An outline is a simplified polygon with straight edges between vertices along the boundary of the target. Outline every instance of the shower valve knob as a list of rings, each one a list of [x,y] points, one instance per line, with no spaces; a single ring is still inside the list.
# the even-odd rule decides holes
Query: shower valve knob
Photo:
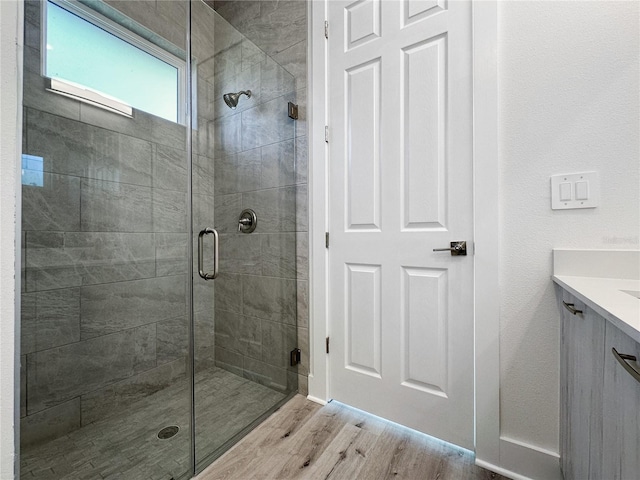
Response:
[[[256,229],[257,225],[257,217],[255,212],[251,209],[246,209],[242,211],[238,220],[238,233],[252,233]]]

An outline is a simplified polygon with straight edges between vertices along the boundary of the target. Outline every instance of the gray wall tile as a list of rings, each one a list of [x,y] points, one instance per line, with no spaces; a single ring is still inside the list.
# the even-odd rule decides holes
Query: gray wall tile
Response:
[[[295,324],[296,302],[296,281],[294,280],[271,277],[251,276],[243,276],[243,314],[266,319],[273,321],[286,323],[291,325]]]
[[[227,350],[238,353],[242,355],[260,359],[262,354],[262,336],[261,321],[259,318],[249,317],[235,313],[222,310],[216,310],[215,325],[215,343],[216,347],[221,347]]]
[[[279,64],[268,56],[261,65],[260,104],[295,91],[295,80],[292,74],[288,72]]]
[[[64,96],[47,91],[45,87],[45,79],[41,76],[39,72],[35,72],[25,69],[23,72],[24,77],[23,86],[23,104],[25,107],[36,108],[39,110],[52,113],[62,117],[73,119],[80,119],[80,102]],[[39,53],[35,49],[25,47],[25,66],[34,60],[39,63]]]
[[[238,353],[222,347],[217,346],[215,352],[215,365],[228,371],[240,376],[243,376],[243,356]]]
[[[61,403],[86,392],[102,388],[112,383],[149,369],[155,367],[155,342],[156,336],[155,323],[78,343],[55,348],[27,355],[27,406],[29,415]]]
[[[45,171],[87,178],[151,186],[151,146],[149,142],[99,128],[77,121],[66,119],[33,109],[28,109],[27,121],[28,137],[26,153],[43,157]]]
[[[182,316],[186,314],[186,280],[184,275],[170,276],[82,287],[81,292],[81,338],[86,339],[121,331],[161,320]]]
[[[36,299],[36,293],[22,293],[21,298],[21,354],[33,353],[36,349],[37,322]]]
[[[186,232],[188,223],[187,214],[187,196],[185,192],[175,191],[153,188],[151,192],[152,196],[153,220],[153,232]]]
[[[309,264],[309,250],[308,243],[309,237],[308,232],[298,232],[296,235],[296,244],[295,248],[296,256],[296,279],[304,280],[308,278]]]
[[[242,42],[242,70],[245,70],[250,67],[257,64],[263,63],[266,59],[266,53],[263,51],[256,45],[248,39],[244,39]]]
[[[304,136],[308,135],[307,108],[308,99],[307,96],[307,89],[305,88],[296,91],[295,102],[298,106],[298,118],[296,121],[296,136]]]
[[[224,234],[220,235],[219,252],[220,271],[224,273],[245,273],[259,275],[262,271],[262,263],[261,240],[260,236],[251,234],[239,234]]]
[[[229,194],[227,195],[217,195],[214,200],[215,204],[215,226],[219,233],[236,233],[238,228],[238,219],[243,209],[242,204],[242,196],[239,194]]]
[[[288,386],[288,373],[286,368],[270,365],[262,361],[246,357],[245,356],[243,364],[243,373],[244,377],[250,380],[269,387],[278,391],[282,391],[283,392],[292,390]]]
[[[184,401],[184,411],[188,410],[189,406],[186,392],[188,388],[185,366],[185,359],[181,358],[172,362],[167,363],[104,388],[82,395],[81,404],[82,424],[86,425],[118,413],[147,396],[179,382],[184,383],[185,396]]]
[[[267,190],[262,190],[243,194],[243,208],[252,208],[256,213],[258,220],[258,224],[255,233],[278,233],[296,231],[296,219],[295,215],[296,209],[296,187],[284,187]]]
[[[287,139],[293,138],[295,134],[295,121],[287,117],[287,103],[295,99],[293,94],[279,97],[244,111],[241,115],[242,117],[241,134],[239,129],[234,141],[241,141],[242,150],[246,150],[273,143],[280,142]],[[234,150],[230,146],[225,150]]]
[[[37,352],[39,351],[80,341],[80,295],[79,288],[66,289],[37,292],[37,313],[35,339]]]
[[[152,232],[152,203],[151,188],[98,180],[82,179],[81,198],[82,203],[81,226],[83,231],[141,232]]]
[[[300,232],[308,232],[308,188],[306,184],[301,184],[296,189],[296,198],[295,202],[296,206],[296,230]]]
[[[284,368],[295,368],[290,366],[289,352],[298,345],[297,331],[294,325],[288,325],[277,322],[271,322],[266,320],[262,322],[262,343],[270,347],[262,349],[262,360],[267,364]]]
[[[130,118],[115,114],[94,106],[82,103],[80,107],[80,121],[151,142],[179,149],[186,149],[186,127],[139,110],[134,110],[134,117]]]
[[[306,184],[308,181],[308,136],[298,136],[295,141],[295,184]]]
[[[160,276],[182,274],[189,272],[188,257],[188,239],[186,231],[185,233],[155,233],[155,261],[156,275]]]
[[[267,234],[261,235],[262,239],[261,253],[262,263],[262,274],[266,276],[270,276],[292,278],[296,278],[296,233],[287,233],[285,234]]]
[[[226,273],[220,273],[215,285],[215,306],[217,310],[225,310],[231,312],[238,313],[242,313],[242,284],[241,275]]]
[[[202,279],[196,274],[194,274],[193,293],[194,300],[193,301],[193,307],[195,312],[213,312],[214,306],[215,287],[216,289],[215,281],[206,281]]]
[[[193,192],[197,194],[212,195],[215,193],[214,173],[214,162],[212,158],[200,155],[195,155],[193,163]]]
[[[215,190],[217,194],[226,194],[251,191],[260,188],[261,178],[261,152],[260,147],[250,150],[228,156],[221,157],[217,157],[215,161]]]
[[[214,346],[215,342],[214,324],[214,316],[213,311],[202,311],[195,313],[194,320],[194,332],[195,342],[194,346],[195,354],[195,362],[196,372],[213,367],[215,364],[215,350]]]
[[[185,360],[188,354],[188,324],[186,315],[180,317],[159,321],[157,324],[157,343],[156,347],[157,363],[159,365],[180,359]]]
[[[228,2],[216,11],[269,55],[273,55],[305,39],[306,37],[307,22],[306,18],[307,8],[306,2],[291,0],[286,1],[268,0],[252,0],[239,2]]]
[[[26,399],[27,401],[27,379],[26,374],[27,368],[26,361],[27,363],[26,355],[22,354],[20,357],[20,418],[25,417],[27,414]]]
[[[305,88],[307,84],[307,40],[305,39],[278,53],[273,56],[273,59],[291,74],[295,79],[295,85],[297,89]]]
[[[262,155],[261,162],[261,177],[260,188],[265,189],[288,185],[292,185],[295,180],[295,163],[296,153],[294,140],[286,140],[286,141],[264,146],[261,151]]]
[[[79,428],[80,428],[80,398],[76,397],[71,400],[56,406],[22,418],[20,424],[20,441],[22,449],[28,446],[36,445],[68,433]]]
[[[28,251],[27,262],[28,273],[45,272],[37,278],[42,280],[36,287],[40,290],[65,286],[75,286],[151,277],[155,274],[154,251],[154,239],[152,234],[142,233],[119,233],[103,232],[99,233],[69,232],[64,233],[44,232],[28,232],[27,247]],[[71,285],[67,284],[72,280]]]
[[[206,227],[215,227],[215,222],[214,210],[215,200],[213,195],[193,194],[192,197],[193,219],[193,228],[196,233]]]
[[[43,173],[43,186],[22,186],[22,230],[80,231],[80,178],[48,173]]]
[[[211,125],[213,129],[213,149],[215,157],[229,156],[242,150],[242,139],[250,132],[246,132],[242,126],[242,119],[240,113],[216,119]]]
[[[297,282],[297,324],[299,328],[308,328],[309,312],[309,305],[308,284],[307,280]]]
[[[163,145],[157,145],[155,149],[155,154],[153,158],[153,187],[166,190],[175,190],[183,192],[187,191],[187,157],[185,149],[174,148]]]

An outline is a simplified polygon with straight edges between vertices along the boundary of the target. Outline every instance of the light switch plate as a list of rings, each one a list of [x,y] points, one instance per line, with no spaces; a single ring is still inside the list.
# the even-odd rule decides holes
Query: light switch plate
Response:
[[[598,206],[599,202],[599,181],[597,172],[572,173],[571,174],[555,175],[551,177],[551,197],[552,201],[551,208],[555,210],[560,209],[571,209],[594,208]],[[569,189],[569,195],[566,194]],[[587,198],[580,198],[585,196]]]

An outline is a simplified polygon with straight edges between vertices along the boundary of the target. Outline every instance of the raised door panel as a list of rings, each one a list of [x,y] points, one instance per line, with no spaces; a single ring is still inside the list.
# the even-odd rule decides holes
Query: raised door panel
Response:
[[[448,314],[447,310],[448,296],[448,274],[447,269],[403,268],[402,293],[403,300],[401,305],[402,311],[402,374],[401,382],[403,386],[446,398],[448,379]]]
[[[447,35],[443,34],[403,49],[403,91],[402,140],[403,158],[402,187],[403,229],[444,229],[446,225],[446,103],[447,92],[446,77]]]
[[[380,213],[380,104],[380,59],[375,59],[364,64],[352,68],[346,71],[346,105],[344,123],[347,129],[346,140],[345,171],[347,176],[346,183],[347,230],[381,230]]]
[[[603,420],[604,438],[602,478],[614,480],[639,479],[640,471],[640,382],[633,378],[614,357],[612,347],[621,354],[633,355],[640,360],[640,345],[616,327],[607,322],[604,355],[604,399]],[[639,362],[633,362],[636,368],[640,368]]]

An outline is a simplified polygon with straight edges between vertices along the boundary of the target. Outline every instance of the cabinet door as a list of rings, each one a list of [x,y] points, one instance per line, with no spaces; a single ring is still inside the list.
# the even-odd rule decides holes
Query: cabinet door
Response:
[[[624,480],[640,478],[640,383],[631,376],[615,358],[612,352],[613,347],[621,354],[635,355],[640,361],[640,345],[613,325],[607,323],[606,328],[604,380],[603,438],[604,442],[603,455],[603,478]]]
[[[606,321],[569,294],[564,291],[563,300],[568,303],[573,303],[577,309],[582,310],[583,314],[573,315],[561,305],[563,313],[561,363],[561,457],[563,473],[567,480],[602,479],[601,459],[602,451],[602,410],[603,394],[602,389],[604,362],[603,356],[605,328]]]

